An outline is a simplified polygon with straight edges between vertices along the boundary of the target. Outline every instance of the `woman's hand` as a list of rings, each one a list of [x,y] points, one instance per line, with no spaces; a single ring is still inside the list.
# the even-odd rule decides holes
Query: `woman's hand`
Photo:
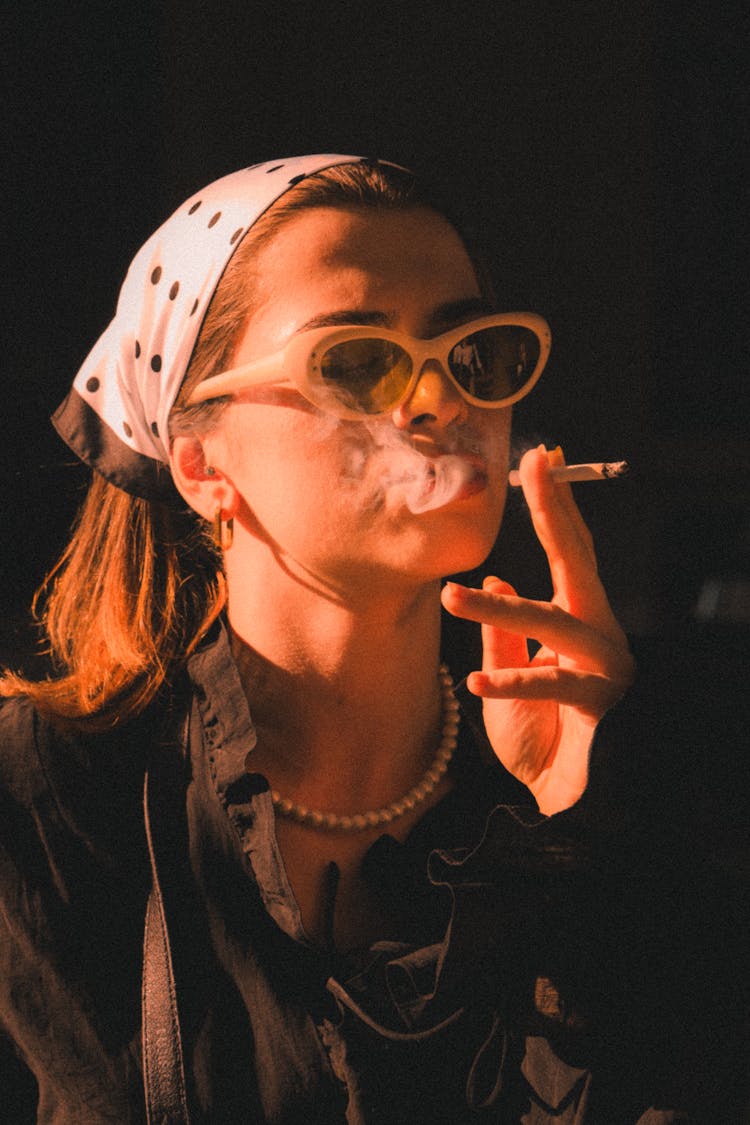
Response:
[[[502,764],[531,790],[542,812],[550,815],[574,804],[586,786],[590,743],[596,723],[632,682],[635,666],[624,634],[614,617],[597,572],[592,539],[567,484],[552,483],[548,465],[564,463],[560,450],[548,454],[542,446],[525,454],[518,468],[536,533],[548,557],[554,592],[550,603],[520,599],[510,585],[496,578],[486,578],[482,591],[448,583],[441,598],[448,612],[482,624],[483,668],[468,677],[467,688],[483,699],[484,720],[488,736]],[[527,637],[542,643],[538,653],[529,661]]]

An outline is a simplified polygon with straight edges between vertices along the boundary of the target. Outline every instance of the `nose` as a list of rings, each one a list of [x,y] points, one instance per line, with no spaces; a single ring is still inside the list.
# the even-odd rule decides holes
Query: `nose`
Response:
[[[424,363],[412,393],[394,412],[393,419],[398,429],[407,430],[426,425],[435,424],[440,428],[444,428],[453,422],[466,419],[468,412],[468,405],[441,366],[436,360],[429,360]]]

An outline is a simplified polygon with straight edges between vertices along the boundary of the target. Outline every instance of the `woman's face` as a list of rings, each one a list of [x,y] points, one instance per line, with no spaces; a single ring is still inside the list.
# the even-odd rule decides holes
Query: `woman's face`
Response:
[[[223,413],[219,429],[208,439],[211,460],[231,480],[240,499],[235,519],[235,543],[241,531],[270,548],[283,565],[341,590],[382,580],[421,582],[477,566],[488,553],[497,533],[505,499],[510,411],[476,409],[463,400],[438,363],[427,363],[410,398],[384,419],[360,422],[336,419],[310,404],[289,384],[266,385],[242,391]],[[375,324],[427,339],[489,311],[463,243],[447,221],[427,208],[402,211],[311,209],[292,218],[254,260],[255,312],[238,343],[231,364],[237,366],[280,350],[295,333],[332,323]],[[466,483],[446,502],[423,510],[421,486],[409,485],[415,465],[429,473],[448,454],[467,464]]]

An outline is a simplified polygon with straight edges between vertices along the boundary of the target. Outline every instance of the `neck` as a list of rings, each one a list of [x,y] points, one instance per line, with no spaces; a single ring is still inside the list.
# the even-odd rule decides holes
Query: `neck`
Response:
[[[390,802],[414,784],[432,759],[440,737],[441,722],[438,674],[440,626],[439,583],[379,590],[375,582],[359,594],[332,597],[280,567],[243,583],[236,562],[228,558],[229,616],[235,655],[260,739],[252,767],[267,774],[275,788],[310,805],[352,812]]]

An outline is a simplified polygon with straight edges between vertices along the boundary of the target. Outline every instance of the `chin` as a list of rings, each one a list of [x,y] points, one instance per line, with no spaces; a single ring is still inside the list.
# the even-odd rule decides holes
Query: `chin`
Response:
[[[415,570],[423,570],[431,580],[469,571],[481,566],[493,548],[500,526],[499,518],[480,521],[469,519],[464,513],[434,512],[432,517],[443,516],[440,520],[433,518],[430,534],[424,536],[419,553],[419,559],[414,559]]]
[[[492,550],[498,535],[502,519],[504,506],[504,496],[498,500],[485,491],[465,500],[427,514],[432,517],[432,546],[436,555],[450,557],[452,566],[442,573],[458,573],[476,568],[482,564]]]
[[[463,544],[460,549],[444,553],[445,563],[440,569],[438,577],[442,578],[475,570],[483,564],[489,555],[494,544],[494,540],[484,543],[475,550],[465,549]]]

